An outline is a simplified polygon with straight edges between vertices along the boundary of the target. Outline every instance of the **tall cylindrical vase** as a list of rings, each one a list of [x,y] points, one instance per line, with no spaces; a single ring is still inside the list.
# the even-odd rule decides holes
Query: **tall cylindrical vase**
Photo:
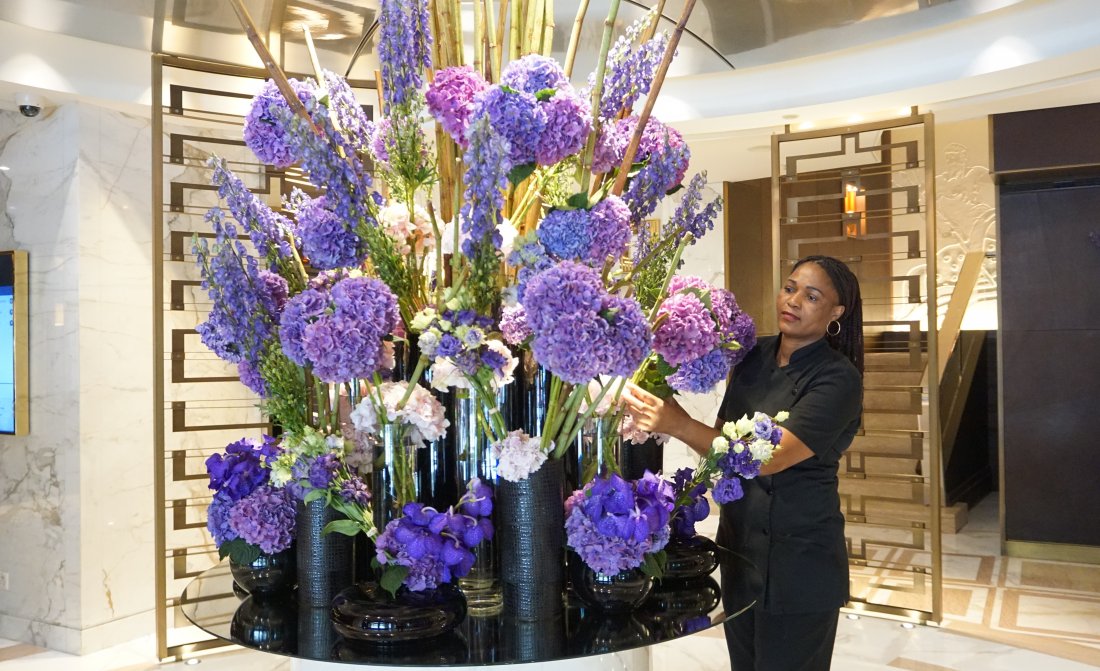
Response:
[[[549,459],[537,471],[518,483],[501,479],[498,484],[497,505],[499,524],[497,539],[500,544],[501,570],[505,616],[522,620],[550,619],[561,614],[564,583],[564,470],[561,460]]]
[[[461,494],[458,479],[453,442],[449,431],[446,436],[419,446],[416,450],[415,487],[418,501],[442,511],[455,503]],[[421,352],[414,337],[406,342],[398,342],[395,348],[395,360],[394,379],[410,382]],[[451,394],[430,387],[431,392],[450,413]],[[426,384],[431,382],[431,372],[429,368],[422,373],[421,378]],[[454,420],[449,413],[447,418],[454,426]]]
[[[474,389],[455,391],[452,407],[452,420],[451,435],[453,439],[459,480],[465,483],[476,477],[495,491],[496,469],[491,453],[492,439],[485,430],[488,420],[486,407]],[[481,616],[498,612],[502,604],[502,594],[499,569],[500,565],[499,542],[495,536],[493,540],[485,540],[474,550],[475,562],[469,574],[458,582],[467,600],[468,610],[471,614]],[[515,385],[507,385],[496,394],[492,401],[491,412],[500,413],[505,426],[512,426]],[[494,509],[494,528],[499,523]]]
[[[404,504],[417,501],[416,482],[416,455],[417,446],[407,436],[407,432],[403,427],[396,425],[383,425],[375,438],[374,468],[372,474],[372,503],[374,523],[381,533],[389,522],[400,517]]]
[[[322,534],[324,527],[330,522],[344,517],[326,505],[322,498],[308,503],[299,503],[296,518],[296,542],[298,581],[298,601],[302,607],[319,607],[328,606],[335,594],[352,583],[353,541],[352,537],[337,533]]]
[[[597,417],[590,420],[569,448],[565,457],[565,473],[567,492],[578,489],[597,476],[608,477],[611,472],[619,472],[619,439],[616,428],[609,426],[609,422]]]

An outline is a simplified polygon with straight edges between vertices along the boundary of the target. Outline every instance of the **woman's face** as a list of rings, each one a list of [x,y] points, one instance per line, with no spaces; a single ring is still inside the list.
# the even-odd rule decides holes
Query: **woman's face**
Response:
[[[844,306],[840,304],[838,293],[825,271],[814,262],[807,262],[796,268],[786,280],[780,290],[776,304],[778,322],[780,332],[789,337],[801,339],[815,340],[824,336],[829,323],[839,318],[844,313]]]

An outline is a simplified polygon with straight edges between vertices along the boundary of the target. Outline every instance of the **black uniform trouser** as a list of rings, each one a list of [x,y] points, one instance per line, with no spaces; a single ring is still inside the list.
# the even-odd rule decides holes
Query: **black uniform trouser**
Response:
[[[733,671],[829,671],[839,615],[839,609],[821,613],[797,614],[768,614],[757,606],[725,623],[725,634]]]

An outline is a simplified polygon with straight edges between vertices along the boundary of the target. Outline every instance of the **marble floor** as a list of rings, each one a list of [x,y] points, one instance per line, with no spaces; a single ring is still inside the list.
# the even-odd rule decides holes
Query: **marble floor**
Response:
[[[941,626],[906,627],[895,621],[866,616],[853,619],[842,613],[832,667],[840,671],[1079,671],[1100,668],[1100,566],[1036,561],[1000,557],[996,498],[985,500],[970,512],[968,524],[960,534],[944,536],[944,594],[945,620]],[[204,657],[196,664],[181,662],[159,665],[152,658],[153,640],[146,638],[87,656],[77,657],[0,639],[0,671],[127,671],[199,669],[203,671],[289,671],[293,665],[283,657],[234,649]],[[729,668],[720,628],[651,648],[651,671],[681,671],[687,661],[694,671],[722,671]]]

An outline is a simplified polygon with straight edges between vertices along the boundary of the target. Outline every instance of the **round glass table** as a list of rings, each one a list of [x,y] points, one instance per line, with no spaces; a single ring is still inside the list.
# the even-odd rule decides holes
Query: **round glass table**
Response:
[[[642,606],[627,615],[608,615],[587,607],[567,592],[559,616],[537,621],[520,621],[503,611],[491,616],[467,615],[452,633],[411,643],[384,645],[346,640],[332,628],[329,607],[313,608],[298,606],[294,591],[279,597],[258,599],[236,589],[226,561],[198,575],[185,589],[179,602],[183,613],[190,622],[213,636],[247,648],[299,658],[298,668],[329,668],[334,663],[387,666],[481,666],[570,660],[569,669],[582,668],[581,659],[613,654],[622,660],[622,653],[643,653],[643,661],[635,654],[625,668],[648,668],[647,646],[680,638],[714,627],[746,611],[755,601],[722,605],[717,569],[712,575],[685,582],[658,582]],[[724,570],[757,572],[755,567],[743,556],[721,549]]]

